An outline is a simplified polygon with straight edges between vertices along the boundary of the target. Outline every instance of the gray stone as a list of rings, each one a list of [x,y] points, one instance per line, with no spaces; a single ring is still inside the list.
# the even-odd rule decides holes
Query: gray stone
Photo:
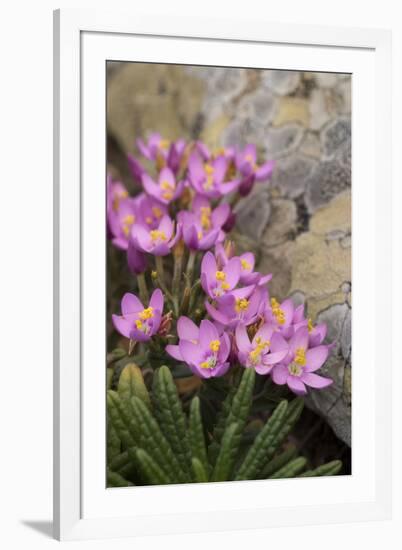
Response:
[[[244,234],[250,238],[259,240],[261,237],[270,217],[271,209],[268,193],[266,189],[262,189],[255,192],[240,201],[235,209],[237,216],[236,228],[239,233]]]
[[[235,118],[240,119],[245,121],[251,119],[252,119],[256,125],[264,126],[270,123],[275,115],[277,102],[274,96],[268,90],[258,89],[257,91],[244,96],[236,106],[235,111]]]
[[[342,304],[335,304],[323,311],[317,316],[317,323],[323,322],[327,324],[327,333],[326,342],[335,342],[336,344],[332,354],[337,354],[342,351],[342,347],[348,352],[343,356],[346,360],[349,355],[349,351],[346,350],[347,344],[347,335],[345,331],[350,330],[350,309],[346,302]],[[345,329],[345,322],[347,324]]]
[[[300,144],[305,130],[299,124],[289,124],[278,128],[270,128],[266,134],[265,145],[266,154],[267,158],[277,159],[296,151]]]
[[[302,154],[316,159],[320,159],[321,155],[321,145],[320,140],[317,134],[313,132],[305,132],[304,138],[300,146],[299,151]]]
[[[310,118],[310,130],[319,130],[328,122],[336,116],[341,113],[343,102],[342,98],[338,92],[334,89],[317,88],[312,90],[309,104]]]
[[[284,159],[279,160],[274,171],[272,180],[273,186],[278,187],[284,196],[291,198],[295,198],[299,196],[304,192],[313,172],[313,171],[317,164],[316,160],[297,154]]]
[[[272,247],[282,243],[293,238],[297,229],[297,210],[296,205],[292,200],[282,199],[273,199],[271,202],[271,211],[269,221],[262,238],[262,246],[267,247]]]
[[[336,158],[333,160],[325,161],[317,165],[308,179],[307,186],[307,190],[305,196],[305,202],[309,212],[312,213],[318,208],[329,202],[334,197],[351,185],[351,172]]]
[[[222,143],[226,146],[236,146],[242,148],[249,143],[261,143],[265,134],[263,128],[251,117],[246,119],[234,119],[225,130],[222,137]]]
[[[340,81],[336,88],[337,92],[339,93],[342,98],[342,105],[341,112],[344,114],[349,114],[350,116],[351,110],[351,103],[352,99],[351,86],[351,76],[347,74],[347,78]]]
[[[335,119],[326,125],[321,131],[320,136],[323,154],[326,159],[332,158],[340,149],[342,147],[346,149],[346,145],[350,148],[351,126],[351,122],[349,117],[340,117]]]
[[[270,70],[264,72],[262,76],[262,85],[279,95],[288,95],[296,90],[300,82],[300,72],[287,71],[281,70]]]

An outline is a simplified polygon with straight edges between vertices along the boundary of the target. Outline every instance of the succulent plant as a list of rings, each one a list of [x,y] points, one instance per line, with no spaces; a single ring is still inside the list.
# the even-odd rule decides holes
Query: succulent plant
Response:
[[[258,426],[255,436],[250,439],[250,418],[256,374],[254,369],[244,369],[241,378],[226,394],[212,430],[206,429],[203,421],[199,396],[195,394],[185,411],[170,369],[164,365],[153,373],[152,392],[148,391],[140,368],[132,362],[123,368],[114,390],[109,388],[107,397],[108,413],[107,456],[107,487],[116,487],[152,484],[156,485],[199,482],[210,482],[336,475],[343,465],[338,459],[311,470],[306,470],[307,458],[298,455],[297,447],[288,444],[287,439],[302,411],[304,404],[302,396],[288,401],[282,398],[272,411],[265,423]],[[108,381],[113,379],[109,371]]]

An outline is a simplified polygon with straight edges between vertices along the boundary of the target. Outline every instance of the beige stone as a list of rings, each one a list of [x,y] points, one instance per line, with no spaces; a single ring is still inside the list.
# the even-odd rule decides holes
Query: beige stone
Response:
[[[273,126],[281,126],[284,124],[291,122],[296,122],[306,127],[309,125],[309,109],[307,100],[300,98],[288,97],[284,97],[280,99],[276,115],[273,121]]]
[[[168,139],[175,139],[179,137],[191,137],[192,130],[197,121],[205,88],[205,83],[198,79],[194,78],[185,71],[183,67],[158,64],[127,63],[119,69],[117,78],[111,78],[108,88],[107,106],[108,130],[118,142],[123,151],[133,151],[135,138],[147,136],[151,131],[158,131]]]

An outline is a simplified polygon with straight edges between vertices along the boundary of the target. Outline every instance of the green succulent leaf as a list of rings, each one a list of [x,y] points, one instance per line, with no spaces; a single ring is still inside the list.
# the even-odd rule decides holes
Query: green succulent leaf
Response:
[[[238,424],[232,423],[224,432],[220,449],[213,472],[212,471],[211,481],[224,481],[229,479],[230,474],[236,455],[238,448]]]
[[[107,399],[108,421],[110,421],[113,427],[125,448],[132,447],[136,445],[137,438],[136,427],[133,421],[130,404],[126,401],[122,401],[117,393],[110,389],[107,394]]]
[[[173,476],[178,483],[191,481],[189,475],[182,469],[178,460],[166,438],[163,434],[159,425],[148,408],[140,398],[133,396],[130,401],[132,410],[133,420],[139,431],[139,442],[138,446],[144,449],[149,455],[159,466],[159,467]]]
[[[289,462],[296,456],[297,452],[296,447],[292,445],[286,450],[281,453],[268,462],[265,466],[260,473],[259,478],[264,479],[268,478],[278,470],[285,466]]]
[[[192,399],[190,407],[188,434],[189,443],[192,457],[198,460],[207,474],[209,471],[209,465],[205,442],[200,406],[200,401],[197,396]],[[193,471],[194,469],[194,462],[193,464]]]
[[[161,366],[154,375],[153,394],[154,413],[162,431],[169,443],[182,469],[190,476],[191,468],[191,457],[186,425],[186,420],[178,394],[176,386],[169,368],[165,366]]]
[[[307,471],[303,473],[298,477],[311,477],[330,476],[338,474],[342,467],[342,462],[339,460],[336,460],[329,462],[320,466],[315,469]]]
[[[150,397],[147,389],[145,385],[141,369],[135,363],[129,363],[124,368],[121,373],[118,384],[118,393],[121,399],[124,400],[129,401],[132,396],[136,396],[143,400],[143,402],[150,406]]]
[[[107,436],[107,456],[108,462],[112,461],[115,457],[119,455],[121,451],[121,441],[113,424],[110,418],[108,419]]]
[[[202,463],[198,458],[194,457],[192,459],[192,467],[195,481],[199,483],[209,482],[208,481],[208,476],[203,464]]]
[[[152,485],[163,485],[173,483],[173,480],[144,449],[139,448],[137,449],[129,449],[129,454],[136,463],[141,474],[145,481]]]
[[[303,470],[305,466],[307,461],[304,457],[297,457],[286,464],[281,468],[271,475],[270,478],[273,479],[290,478],[295,477]]]
[[[107,471],[107,486],[110,487],[124,487],[131,486],[134,484],[133,483],[127,480],[121,475],[120,474],[109,469]]]
[[[258,472],[262,469],[264,465],[273,455],[277,447],[275,442],[280,438],[278,437],[285,419],[288,406],[288,402],[284,399],[276,408],[264,427],[256,438],[253,444],[250,448],[242,464],[239,469],[235,478],[237,480],[256,479]]]

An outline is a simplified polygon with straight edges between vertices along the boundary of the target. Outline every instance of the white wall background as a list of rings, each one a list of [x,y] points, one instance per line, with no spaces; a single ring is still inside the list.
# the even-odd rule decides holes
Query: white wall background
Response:
[[[39,2],[22,1],[2,6],[0,38],[1,42],[0,131],[1,169],[0,217],[2,244],[0,251],[1,334],[0,463],[0,546],[5,549],[23,548],[46,549],[57,544],[50,536],[52,473],[52,101],[52,10],[61,7],[74,7],[74,2],[45,0]],[[138,10],[158,13],[224,16],[234,11],[248,19],[264,17],[272,21],[389,28],[393,30],[394,198],[395,263],[394,284],[394,368],[394,455],[395,503],[393,520],[379,523],[293,528],[216,534],[69,543],[80,549],[132,548],[151,549],[161,548],[216,548],[222,545],[233,548],[296,548],[300,549],[377,548],[396,549],[402,546],[402,469],[401,419],[400,328],[401,281],[402,185],[402,16],[400,0],[337,0],[332,2],[320,0],[281,0],[277,2],[258,0],[207,0],[187,2],[176,0],[155,0],[137,5],[134,1],[83,0],[76,6],[95,9]],[[384,322],[388,322],[390,312],[384,312]]]

